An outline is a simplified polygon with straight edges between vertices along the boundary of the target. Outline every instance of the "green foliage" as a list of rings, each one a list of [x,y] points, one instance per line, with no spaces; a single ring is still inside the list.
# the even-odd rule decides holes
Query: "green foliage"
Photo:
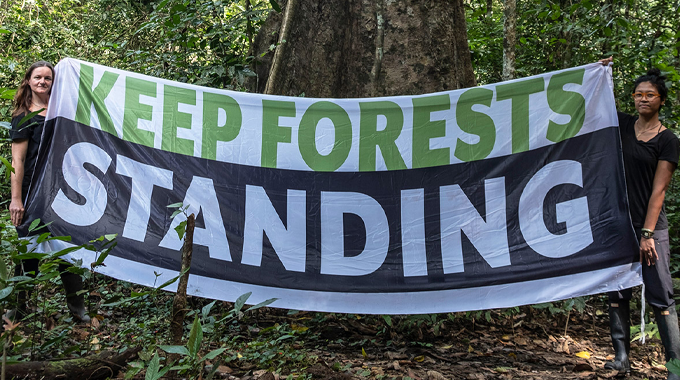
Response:
[[[241,351],[241,336],[232,337],[229,330],[233,327],[238,326],[238,322],[248,313],[270,304],[277,299],[266,300],[243,311],[245,303],[252,293],[246,293],[238,298],[231,309],[219,316],[211,315],[217,301],[212,301],[198,310],[194,310],[188,314],[194,316],[185,345],[160,345],[156,346],[155,342],[149,342],[149,350],[139,355],[142,361],[133,363],[128,370],[126,378],[133,378],[146,367],[146,377],[165,373],[169,370],[176,371],[180,374],[194,378],[203,373],[206,361],[212,361],[212,368],[207,377],[211,379],[220,363],[235,360],[262,360],[262,356],[267,354],[261,352],[244,355],[240,353],[233,355],[222,355],[229,350]],[[156,352],[156,347],[169,354],[181,356],[178,362],[162,366],[155,361],[158,356]],[[273,352],[281,348],[279,343],[291,337],[290,332],[282,333],[269,343],[274,342]],[[259,341],[255,340],[244,345],[260,346]],[[285,361],[277,363],[278,368],[285,365]],[[217,341],[222,346],[213,348]],[[211,339],[204,339],[206,333]],[[298,352],[303,358],[306,354]],[[274,362],[265,362],[268,366]]]
[[[680,375],[680,360],[679,360],[675,358],[671,358],[665,365],[668,370],[672,373],[678,375]]]
[[[154,355],[150,362],[145,375],[145,380],[156,380],[161,379],[170,369],[169,365],[161,369],[160,363],[160,359],[158,354],[154,354]]]
[[[677,2],[650,0],[638,2],[629,0],[610,0],[603,2],[588,0],[575,3],[558,0],[519,0],[517,4],[517,33],[516,60],[517,76],[522,77],[585,64],[613,55],[615,92],[621,110],[634,112],[631,96],[633,79],[655,66],[668,75],[670,90],[668,105],[661,110],[667,125],[677,124],[680,119],[678,107],[680,92],[680,46],[677,41],[680,36],[677,27]],[[500,81],[502,71],[503,23],[503,2],[495,0],[491,14],[487,13],[486,2],[473,2],[467,7],[468,35],[474,65],[478,80],[482,84]]]
[[[38,60],[45,60],[56,63],[66,56],[168,79],[220,88],[240,89],[244,79],[253,73],[246,68],[251,58],[248,53],[252,40],[272,8],[279,9],[277,1],[255,0],[202,0],[198,1],[170,0],[155,1],[107,0],[82,1],[78,0],[41,0],[29,1],[12,0],[0,2],[0,44],[3,48],[3,54],[0,58],[0,119],[8,119],[10,115],[10,100],[28,65]]]
[[[653,323],[647,323],[645,326],[645,332],[644,330],[645,339],[647,340],[652,338],[661,339],[658,328],[657,324]],[[636,341],[642,338],[642,334],[641,325],[635,325],[631,327],[631,341]]]
[[[565,314],[570,312],[571,310],[576,309],[579,313],[583,313],[585,309],[586,305],[586,301],[585,297],[578,297],[574,298],[556,302],[548,302],[539,304],[531,305],[535,309],[544,309],[549,311],[551,315],[561,314]]]
[[[87,354],[92,348],[88,345],[73,344],[69,337],[73,330],[72,319],[68,313],[64,314],[65,302],[60,283],[60,265],[64,263],[60,256],[79,249],[92,250],[97,258],[98,265],[103,265],[103,260],[115,245],[115,236],[97,239],[87,243],[52,252],[36,252],[36,243],[47,243],[61,241],[70,241],[70,237],[52,237],[46,232],[35,236],[32,241],[18,238],[8,219],[8,213],[1,213],[0,218],[0,302],[3,310],[15,310],[16,316],[14,323],[5,321],[10,328],[3,334],[3,342],[8,343],[8,363],[27,357],[64,357],[72,353]],[[21,265],[24,259],[39,259],[39,272],[29,273],[12,276],[14,265]],[[68,266],[65,270],[78,275],[88,282],[92,282],[92,272],[80,267],[83,262],[77,261],[74,266]],[[37,220],[28,228],[36,233],[46,227]],[[52,316],[60,314],[64,317],[56,321]],[[24,318],[18,324],[19,317]]]

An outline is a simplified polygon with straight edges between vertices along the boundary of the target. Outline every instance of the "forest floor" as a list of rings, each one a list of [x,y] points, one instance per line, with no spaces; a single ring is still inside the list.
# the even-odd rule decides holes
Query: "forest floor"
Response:
[[[195,316],[202,322],[201,356],[216,348],[227,347],[225,352],[212,360],[206,360],[204,375],[179,376],[175,378],[204,379],[210,367],[216,370],[213,378],[236,380],[321,379],[433,380],[458,379],[617,379],[617,372],[603,369],[604,362],[614,357],[608,330],[608,317],[603,295],[588,298],[581,312],[559,308],[562,303],[549,308],[523,307],[500,310],[432,315],[376,316],[291,311],[267,307],[240,314],[240,317],[218,322],[235,304],[190,297],[189,308],[194,311],[186,317],[187,333]],[[47,315],[45,322],[34,325],[26,321],[19,334],[25,340],[33,340],[33,361],[83,356],[107,350],[119,352],[131,347],[141,347],[140,357],[116,378],[143,379],[154,352],[166,356],[157,346],[167,342],[167,329],[173,294],[164,292],[140,297],[134,301],[106,307],[103,299],[113,294],[141,294],[145,289],[134,285],[107,279],[90,286],[90,308],[96,316],[94,325],[73,324],[66,312],[60,286],[45,287],[37,299],[41,315]],[[632,374],[625,379],[665,379],[667,375],[661,342],[656,338],[649,338],[644,345],[636,341],[631,344]],[[639,309],[633,316],[633,324],[639,323]],[[648,323],[646,330],[650,334],[656,327]],[[29,360],[24,347],[23,360]],[[35,326],[41,327],[37,335]]]
[[[305,370],[315,379],[365,379],[370,378],[403,380],[482,379],[605,379],[618,378],[616,371],[604,370],[604,362],[613,358],[607,315],[572,314],[565,334],[566,315],[554,319],[539,315],[528,317],[523,313],[503,321],[487,321],[474,323],[470,320],[446,321],[440,328],[438,337],[434,335],[432,327],[409,326],[410,333],[390,331],[383,335],[355,316],[326,320],[318,338],[306,346],[317,362]],[[661,341],[652,337],[643,345],[636,341],[631,344],[632,374],[625,379],[666,379],[667,374]],[[267,375],[265,370],[256,371],[247,364],[244,368],[237,365],[230,367],[230,379],[284,379],[287,377]]]

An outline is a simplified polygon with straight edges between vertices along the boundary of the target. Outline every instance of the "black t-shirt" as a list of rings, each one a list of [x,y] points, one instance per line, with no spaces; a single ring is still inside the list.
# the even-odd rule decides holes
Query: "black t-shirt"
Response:
[[[20,126],[19,125],[20,121],[24,118],[25,114],[22,113],[12,119],[10,135],[12,141],[23,140],[28,139],[28,144],[26,156],[24,164],[24,176],[22,182],[22,200],[24,204],[35,166],[44,125],[45,117],[37,114]]]
[[[677,166],[680,149],[680,142],[675,134],[671,130],[667,129],[658,134],[647,142],[637,140],[634,127],[637,117],[618,112],[619,130],[621,138],[624,162],[625,175],[631,216],[634,227],[639,228],[643,227],[647,212],[648,203],[652,192],[653,182],[659,160],[671,162]],[[655,229],[668,229],[668,224],[664,207],[662,207]]]

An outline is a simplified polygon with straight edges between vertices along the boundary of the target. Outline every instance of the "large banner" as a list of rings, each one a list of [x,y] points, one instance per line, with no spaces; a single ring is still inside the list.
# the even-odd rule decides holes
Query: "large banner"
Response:
[[[319,99],[272,96],[213,89],[173,82],[66,58],[58,64],[40,154],[28,200],[28,214],[49,223],[53,235],[70,235],[76,245],[105,234],[118,234],[118,244],[100,272],[124,280],[151,286],[178,275],[182,242],[174,228],[186,218],[181,214],[173,219],[170,204],[181,203],[197,217],[189,294],[230,301],[251,291],[250,303],[278,297],[273,306],[314,311],[397,314],[446,312],[508,307],[549,301],[625,288],[641,283],[635,237],[629,218],[610,68],[594,64],[498,84],[425,95],[359,99]],[[69,254],[87,265],[94,260],[92,252],[82,250]],[[51,249],[63,248],[67,243],[53,242]]]

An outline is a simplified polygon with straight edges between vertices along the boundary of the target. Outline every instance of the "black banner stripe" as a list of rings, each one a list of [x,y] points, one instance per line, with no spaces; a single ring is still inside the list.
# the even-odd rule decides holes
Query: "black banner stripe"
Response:
[[[128,260],[177,271],[180,265],[179,252],[158,246],[170,228],[172,210],[166,206],[183,200],[193,177],[210,178],[215,191],[232,261],[210,258],[207,247],[195,243],[191,273],[211,278],[271,287],[320,291],[378,293],[431,291],[508,284],[592,271],[635,262],[636,244],[628,216],[618,133],[615,127],[603,129],[549,146],[509,156],[446,166],[385,172],[342,172],[334,173],[284,170],[238,165],[175,154],[123,141],[105,132],[59,117],[47,123],[27,210],[30,220],[37,217],[52,222],[49,228],[54,235],[71,235],[77,245],[105,234],[118,234],[118,245],[111,254]],[[373,272],[361,275],[322,274],[322,193],[353,201],[351,194],[372,198],[381,208],[388,223],[389,243],[385,261]],[[554,258],[537,253],[525,239],[518,213],[520,199],[528,183],[543,167],[559,162],[573,162],[580,167],[583,185],[561,184],[548,191],[542,206],[544,226],[556,237],[569,232],[565,223],[559,221],[558,204],[582,198],[586,201],[593,243],[575,253],[560,258],[560,250],[569,251],[571,247],[554,245]],[[504,187],[506,232],[496,234],[499,240],[506,239],[509,252],[509,263],[493,266],[480,253],[467,234],[462,233],[463,272],[445,273],[442,251],[450,256],[451,246],[442,246],[441,206],[443,189],[458,185],[479,215],[488,221],[486,190],[494,180]],[[263,188],[282,222],[286,225],[288,189],[297,190],[306,196],[305,208],[306,246],[304,272],[287,270],[267,237],[263,237],[263,254],[260,266],[242,264],[247,187]],[[53,210],[52,205],[60,190],[74,204],[83,204],[86,200],[66,182],[63,171],[64,156],[72,146],[85,142],[99,148],[112,159],[104,174],[87,162],[83,167],[95,176],[106,190],[107,200],[104,216],[92,225],[76,226],[64,220]],[[153,188],[149,221],[143,243],[123,236],[133,184],[131,178],[116,173],[120,157],[173,172],[172,190],[157,186]],[[424,194],[425,275],[404,276],[402,233],[402,191],[420,189]],[[341,225],[331,226],[338,232],[343,231],[344,257],[360,255],[366,245],[385,239],[383,235],[366,235],[364,220],[350,212],[343,216]],[[197,216],[197,228],[205,227],[204,212]],[[413,267],[423,272],[422,262]]]

